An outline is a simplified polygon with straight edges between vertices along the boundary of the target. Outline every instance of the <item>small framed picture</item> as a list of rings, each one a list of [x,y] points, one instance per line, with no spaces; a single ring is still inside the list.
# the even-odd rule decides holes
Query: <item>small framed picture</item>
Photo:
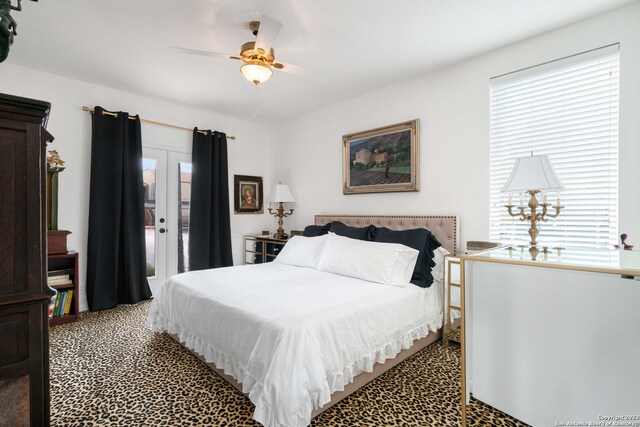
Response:
[[[254,176],[234,175],[234,212],[237,214],[261,214],[264,212],[263,207],[263,178]]]

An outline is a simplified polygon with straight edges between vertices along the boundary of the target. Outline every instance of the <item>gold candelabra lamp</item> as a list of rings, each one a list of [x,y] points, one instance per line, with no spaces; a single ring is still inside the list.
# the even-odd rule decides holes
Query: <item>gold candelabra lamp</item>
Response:
[[[525,192],[531,197],[526,208],[521,200],[517,213],[513,211],[515,206],[510,196],[506,207],[510,216],[517,218],[521,221],[530,221],[529,235],[531,248],[535,249],[539,232],[538,222],[545,222],[550,218],[557,218],[564,207],[560,203],[559,196],[553,208],[556,213],[549,213],[550,203],[547,203],[547,196],[543,195],[543,202],[539,203],[536,195],[542,193],[542,190],[554,190],[558,191],[564,188],[557,176],[547,156],[543,155],[532,156],[517,159],[508,181],[502,189],[502,192]],[[529,207],[529,213],[524,211]],[[543,209],[538,213],[539,207]]]
[[[554,218],[558,217],[562,208],[565,208],[559,204],[560,199],[558,198],[557,204],[554,206],[555,210],[555,214],[548,213],[548,208],[550,205],[546,200],[546,195],[543,199],[543,203],[539,203],[535,195],[542,192],[539,190],[527,190],[526,193],[530,195],[530,199],[527,205],[530,211],[529,214],[525,212],[526,207],[523,205],[519,206],[519,212],[514,213],[512,209],[516,206],[511,203],[511,197],[509,203],[505,206],[508,210],[510,216],[518,218],[522,221],[530,221],[530,227],[528,231],[531,239],[529,243],[533,246],[537,246],[537,237],[539,233],[538,222],[542,221],[545,222],[550,218]],[[538,206],[542,206],[542,212],[537,212]]]
[[[294,210],[293,208],[289,209],[289,212],[285,212],[285,209],[282,203],[295,203],[295,199],[289,189],[288,185],[279,183],[275,187],[268,199],[268,203],[277,203],[277,207],[274,211],[272,207],[268,208],[269,213],[278,219],[278,228],[274,236],[275,239],[287,240],[288,236],[284,231],[283,226],[283,218],[291,215]]]

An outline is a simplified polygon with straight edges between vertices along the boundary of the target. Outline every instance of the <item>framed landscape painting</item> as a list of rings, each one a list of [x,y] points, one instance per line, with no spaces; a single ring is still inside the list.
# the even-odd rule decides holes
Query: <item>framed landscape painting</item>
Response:
[[[238,175],[234,175],[234,212],[237,214],[263,214],[263,181],[262,177]]]
[[[343,136],[343,194],[350,194],[388,192],[419,191],[418,144],[419,120],[415,120]]]

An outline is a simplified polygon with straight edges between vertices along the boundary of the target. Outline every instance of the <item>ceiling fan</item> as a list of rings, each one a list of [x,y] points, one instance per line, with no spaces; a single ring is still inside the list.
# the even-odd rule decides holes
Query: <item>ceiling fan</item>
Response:
[[[272,46],[282,27],[282,23],[268,16],[263,14],[259,21],[250,21],[249,28],[257,40],[247,42],[242,45],[239,56],[187,48],[170,46],[171,51],[179,53],[226,58],[234,60],[240,60],[245,63],[239,68],[245,78],[256,86],[268,80],[273,73],[273,69],[293,74],[310,77],[327,83],[331,78],[327,73],[287,63],[276,61],[274,50]]]

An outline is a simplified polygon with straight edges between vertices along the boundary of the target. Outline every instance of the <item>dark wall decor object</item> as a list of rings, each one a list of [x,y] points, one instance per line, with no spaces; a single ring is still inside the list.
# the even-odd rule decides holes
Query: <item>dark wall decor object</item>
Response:
[[[21,0],[17,0],[17,6],[12,5],[12,0],[0,0],[0,62],[3,62],[8,56],[11,44],[13,44],[14,38],[17,34],[17,23],[10,15],[11,10],[21,11]],[[39,0],[31,0],[36,2]]]
[[[255,176],[234,175],[234,213],[239,214],[262,214],[264,210],[263,206],[264,202],[263,185],[263,178]]]
[[[16,426],[49,426],[49,349],[48,304],[55,292],[46,285],[46,186],[45,182],[46,174],[45,158],[46,142],[53,141],[53,137],[44,129],[51,105],[46,102],[0,94],[0,237],[0,342],[0,424]]]
[[[394,192],[419,191],[419,119],[343,136],[343,194]]]

